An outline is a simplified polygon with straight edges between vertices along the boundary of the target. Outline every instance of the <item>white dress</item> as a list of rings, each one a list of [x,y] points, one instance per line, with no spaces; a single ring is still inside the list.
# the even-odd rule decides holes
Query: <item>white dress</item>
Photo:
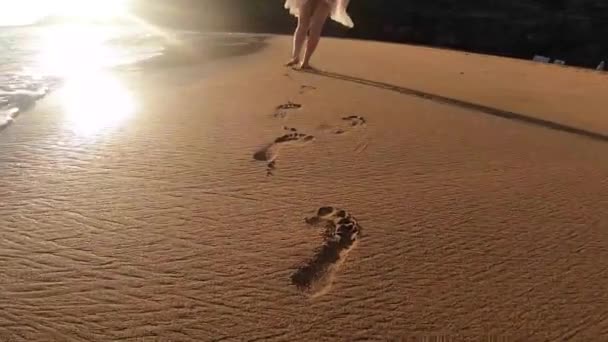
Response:
[[[350,28],[354,27],[354,24],[347,12],[347,8],[350,0],[323,0],[330,4],[331,8],[331,18],[337,22],[341,24]],[[297,17],[299,16],[300,10],[308,0],[286,0],[285,4],[285,8],[289,10],[291,14]]]

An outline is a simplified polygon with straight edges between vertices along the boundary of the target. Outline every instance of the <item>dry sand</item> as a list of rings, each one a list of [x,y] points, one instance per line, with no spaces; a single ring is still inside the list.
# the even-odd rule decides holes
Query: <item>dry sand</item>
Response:
[[[608,78],[596,73],[548,65],[416,47],[326,39],[315,61],[326,74],[300,73],[280,67],[289,49],[288,37],[272,37],[263,51],[214,63],[199,78],[193,67],[122,76],[139,106],[135,117],[95,136],[77,136],[65,122],[61,89],[0,134],[0,341],[384,340],[415,336],[452,336],[461,340],[495,336],[524,341],[600,340],[608,335]],[[291,277],[323,248],[323,228],[307,226],[304,219],[326,205],[344,208],[357,218],[363,229],[361,239],[330,265],[309,292],[292,284]],[[302,134],[287,142],[273,143],[277,138],[290,133]],[[302,108],[275,109],[291,100]]]

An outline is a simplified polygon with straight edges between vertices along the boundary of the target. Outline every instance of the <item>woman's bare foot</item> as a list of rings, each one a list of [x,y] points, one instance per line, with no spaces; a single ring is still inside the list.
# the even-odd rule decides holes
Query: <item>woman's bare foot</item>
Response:
[[[297,68],[299,70],[311,70],[313,69],[310,64],[306,62],[303,62],[299,64]]]
[[[296,65],[299,64],[299,60],[295,58],[293,59],[292,59],[284,65],[287,67],[291,67]]]

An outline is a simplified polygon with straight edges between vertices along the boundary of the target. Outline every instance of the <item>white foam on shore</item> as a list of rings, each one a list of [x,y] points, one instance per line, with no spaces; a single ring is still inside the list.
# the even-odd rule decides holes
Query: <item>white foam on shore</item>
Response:
[[[0,127],[4,127],[12,122],[19,113],[33,106],[37,101],[45,96],[58,82],[58,78],[33,76],[23,73],[7,73],[0,76]]]

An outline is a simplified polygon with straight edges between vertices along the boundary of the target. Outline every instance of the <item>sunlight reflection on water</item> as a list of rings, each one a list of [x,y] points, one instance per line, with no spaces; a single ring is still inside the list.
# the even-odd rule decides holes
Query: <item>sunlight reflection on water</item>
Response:
[[[69,78],[61,92],[61,102],[64,112],[65,123],[67,127],[79,136],[89,137],[108,129],[116,127],[127,122],[136,112],[136,103],[131,93],[121,81],[109,72],[100,71],[90,73],[80,76]]]
[[[124,123],[136,113],[135,101],[131,93],[119,78],[109,68],[119,65],[124,62],[125,56],[120,46],[108,43],[120,35],[113,27],[91,27],[69,26],[58,26],[46,33],[40,43],[41,47],[37,60],[36,68],[43,74],[60,76],[64,82],[64,87],[61,92],[61,104],[64,111],[64,117],[67,127],[79,136],[89,137],[118,126]]]
[[[35,66],[42,74],[59,76],[67,78],[74,75],[111,67],[126,63],[129,52],[128,47],[112,44],[113,40],[119,39],[124,33],[117,27],[107,26],[61,25],[46,29],[39,43],[39,53]]]

